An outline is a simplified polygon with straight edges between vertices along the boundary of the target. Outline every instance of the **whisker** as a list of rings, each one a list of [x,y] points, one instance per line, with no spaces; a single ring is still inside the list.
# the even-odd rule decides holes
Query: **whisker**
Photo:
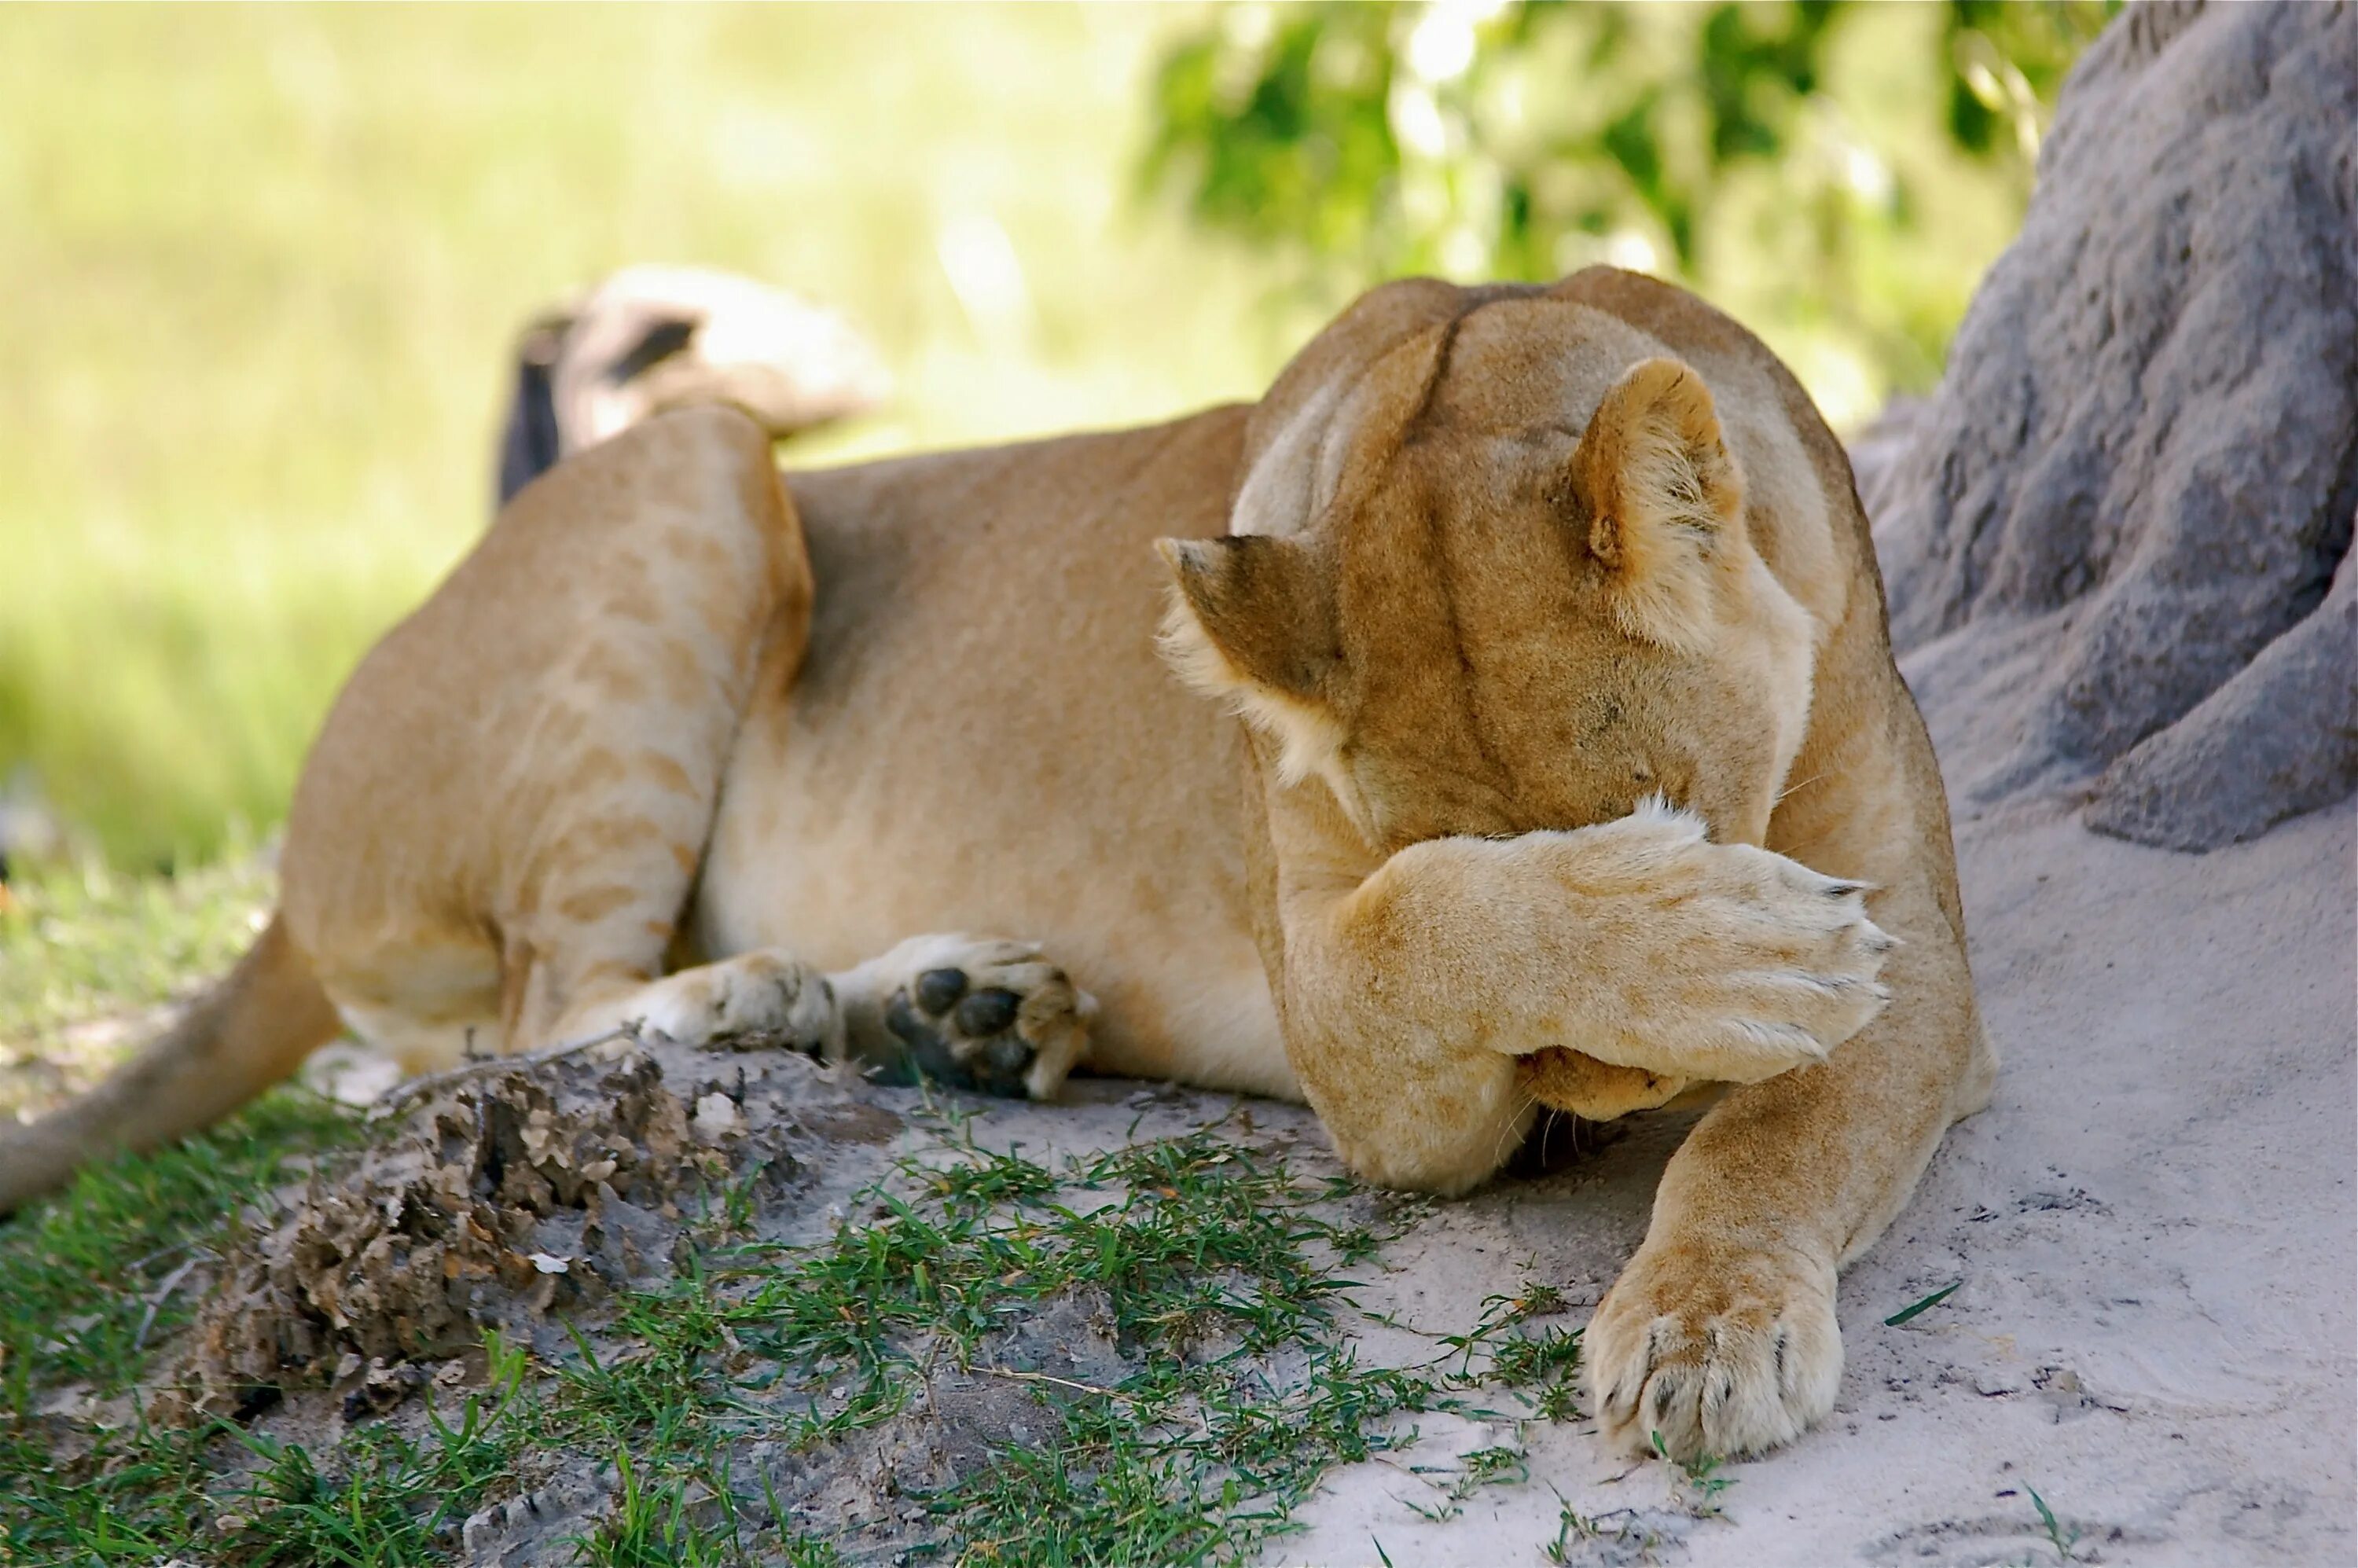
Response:
[[[1806,838],[1777,846],[1776,852],[1793,860],[1803,860],[1803,851],[1829,837],[1844,824],[1835,821],[1829,824],[1826,827]]]
[[[1500,1165],[1512,1157],[1513,1150],[1509,1148],[1509,1135],[1503,1128],[1494,1143],[1493,1166]],[[1534,1093],[1523,1087],[1519,1080],[1516,1091],[1524,1103],[1519,1111],[1516,1120],[1520,1119],[1520,1110],[1535,1108],[1544,1108]],[[1515,1141],[1520,1148],[1520,1139]]]

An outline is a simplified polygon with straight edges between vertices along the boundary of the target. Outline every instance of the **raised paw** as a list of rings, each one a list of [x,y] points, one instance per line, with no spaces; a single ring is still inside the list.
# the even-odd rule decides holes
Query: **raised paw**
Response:
[[[1095,1003],[1033,944],[936,935],[908,942],[862,970],[878,971],[883,1049],[869,1049],[872,1075],[887,1082],[925,1080],[1012,1098],[1049,1098],[1082,1055]]]
[[[1790,1441],[1833,1409],[1844,1359],[1834,1309],[1834,1271],[1804,1260],[1677,1243],[1659,1248],[1642,1247],[1596,1310],[1583,1336],[1584,1376],[1592,1411],[1607,1441],[1632,1453],[1661,1452],[1679,1462],[1759,1454]]]
[[[1866,884],[1826,876],[1790,858],[1748,845],[1711,843],[1693,816],[1665,812],[1632,816],[1606,830],[1629,835],[1629,857],[1644,870],[1632,879],[1648,895],[1651,914],[1628,932],[1627,954],[1617,954],[1612,968],[1618,980],[1611,1036],[1599,1042],[1595,1055],[1666,1076],[1748,1083],[1819,1061],[1867,1024],[1889,1000],[1879,971],[1898,942],[1876,925],[1866,911]]]

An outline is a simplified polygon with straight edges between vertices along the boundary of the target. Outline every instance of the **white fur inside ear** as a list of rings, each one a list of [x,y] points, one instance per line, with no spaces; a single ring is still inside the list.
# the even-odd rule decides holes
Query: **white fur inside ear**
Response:
[[[1721,499],[1736,492],[1727,476],[1703,471],[1704,455],[1671,419],[1659,416],[1645,418],[1632,433],[1623,463],[1624,498],[1645,507],[1655,528],[1679,537],[1696,552],[1709,554],[1716,535],[1729,524]],[[1733,460],[1714,452],[1709,460],[1717,468]]]
[[[1341,725],[1322,708],[1265,687],[1244,674],[1214,643],[1181,595],[1174,590],[1157,640],[1162,655],[1184,684],[1200,694],[1218,701],[1279,745],[1278,770],[1282,783],[1290,787],[1314,773],[1326,773],[1337,758],[1345,737]]]

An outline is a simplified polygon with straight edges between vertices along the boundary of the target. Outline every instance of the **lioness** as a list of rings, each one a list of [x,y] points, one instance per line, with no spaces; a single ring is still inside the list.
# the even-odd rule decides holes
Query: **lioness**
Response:
[[[1377,1182],[1455,1195],[1498,1168],[1545,1098],[1600,1116],[1664,1100],[1691,1082],[1732,1085],[1669,1165],[1644,1243],[1592,1318],[1584,1347],[1593,1409],[1614,1440],[1679,1454],[1753,1453],[1788,1441],[1833,1405],[1841,1365],[1834,1278],[1900,1208],[1946,1124],[1985,1104],[1995,1069],[1973,1002],[1942,788],[1923,727],[1888,654],[1880,582],[1844,456],[1798,384],[1754,337],[1675,287],[1601,268],[1546,288],[1398,282],[1366,296],[1297,356],[1265,399],[1155,427],[780,477],[754,425],[717,408],[665,414],[565,463],[519,494],[471,557],[353,675],[316,745],[292,806],[278,914],[233,975],[175,1031],[95,1094],[0,1145],[0,1206],[47,1188],[97,1146],[152,1144],[228,1111],[345,1025],[427,1069],[477,1045],[531,1052],[637,1022],[689,1042],[754,1031],[1001,1092],[1049,1097],[1074,1065],[1309,1100],[1350,1168]]]

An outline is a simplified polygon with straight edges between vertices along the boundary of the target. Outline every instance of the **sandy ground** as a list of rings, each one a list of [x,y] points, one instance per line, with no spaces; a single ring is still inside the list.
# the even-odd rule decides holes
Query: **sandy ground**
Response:
[[[1842,1287],[1847,1368],[1835,1416],[1782,1454],[1729,1468],[1717,1518],[1695,1518],[1664,1467],[1609,1457],[1584,1426],[1524,1426],[1532,1482],[1479,1490],[1448,1523],[1426,1522],[1440,1488],[1396,1460],[1339,1472],[1303,1516],[1311,1529],[1264,1562],[1325,1564],[1541,1564],[1563,1501],[1605,1524],[1605,1539],[1566,1542],[1566,1562],[1730,1565],[1929,1563],[1944,1568],[2059,1560],[2028,1495],[2036,1487],[2087,1563],[2221,1567],[2358,1563],[2353,1525],[2353,1293],[2358,1102],[2353,1091],[2357,815],[2348,803],[2203,858],[2104,839],[2061,815],[1963,824],[1958,839],[1982,1005],[2006,1064],[1993,1107],[1951,1131],[1909,1208]],[[1443,1212],[1401,1246],[1369,1305],[1441,1327],[1469,1320],[1481,1297],[1542,1278],[1593,1301],[1641,1234],[1651,1185],[1680,1130],[1654,1125],[1559,1177],[1505,1184]],[[1424,1464],[1511,1435],[1427,1422]],[[1881,1319],[1958,1280],[1957,1293],[1900,1328]]]

